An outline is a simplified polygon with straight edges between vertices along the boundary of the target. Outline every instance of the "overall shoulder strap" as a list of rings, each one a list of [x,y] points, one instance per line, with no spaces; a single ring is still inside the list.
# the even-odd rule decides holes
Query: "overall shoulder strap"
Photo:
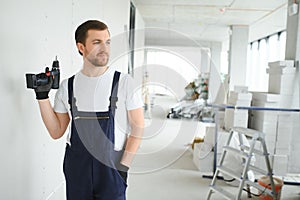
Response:
[[[115,111],[117,107],[116,104],[118,100],[117,94],[118,92],[119,80],[120,76],[120,72],[116,71],[115,71],[114,75],[113,80],[111,91],[110,102],[109,108],[112,112],[113,116],[115,113]]]
[[[72,103],[74,103],[73,100],[73,84],[75,75],[74,75],[68,79],[68,102],[70,106],[71,114],[72,112]]]

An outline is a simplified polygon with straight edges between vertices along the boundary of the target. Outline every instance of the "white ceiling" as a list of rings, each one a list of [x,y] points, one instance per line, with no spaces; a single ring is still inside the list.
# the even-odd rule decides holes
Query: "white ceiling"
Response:
[[[245,25],[251,27],[258,26],[264,21],[269,20],[270,16],[274,15],[276,17],[271,19],[272,23],[268,22],[266,28],[263,24],[259,26],[267,30],[284,30],[286,24],[283,18],[286,16],[287,4],[288,0],[133,0],[134,4],[142,16],[146,27],[152,27],[175,31],[182,33],[195,40],[208,41],[225,41],[229,39],[230,25]],[[146,34],[146,39],[155,39],[159,38],[164,39],[170,39],[170,35],[165,35],[160,32],[159,34]]]

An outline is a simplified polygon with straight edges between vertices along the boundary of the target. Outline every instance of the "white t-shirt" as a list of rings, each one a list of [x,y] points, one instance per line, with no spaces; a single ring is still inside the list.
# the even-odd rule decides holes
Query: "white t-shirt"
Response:
[[[115,70],[113,68],[109,67],[105,73],[98,77],[89,77],[79,72],[75,75],[73,87],[74,96],[76,99],[76,105],[79,111],[96,112],[103,112],[108,111],[109,103],[109,98],[111,94],[111,90],[113,78]],[[143,107],[143,102],[137,86],[130,75],[121,73],[119,81],[117,108],[115,115],[115,150],[121,150],[123,147],[127,136],[130,132],[130,127],[127,115],[127,111]],[[62,80],[62,82],[56,94],[54,104],[54,111],[58,113],[68,113],[71,118],[70,107],[68,100],[68,79]],[[67,137],[67,141],[70,145],[71,129],[69,126],[69,133]]]

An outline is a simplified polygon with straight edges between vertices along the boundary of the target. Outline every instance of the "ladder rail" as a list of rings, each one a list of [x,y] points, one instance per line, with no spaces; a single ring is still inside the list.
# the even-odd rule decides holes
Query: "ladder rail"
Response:
[[[214,187],[216,183],[218,175],[219,175],[220,170],[216,170],[213,176],[212,182],[211,183],[210,188]],[[227,153],[228,152],[224,149],[223,149],[221,157],[219,163],[220,167],[223,164],[225,157]],[[232,131],[231,130],[227,141],[226,144],[227,145],[229,146],[229,144],[232,138],[234,132]],[[207,194],[207,199],[210,199],[211,195],[212,195],[213,189],[210,189],[208,195]],[[216,191],[220,191],[218,190],[213,190]]]
[[[237,199],[240,199],[244,186],[246,180],[248,180],[248,176],[249,166],[251,162],[251,158],[253,157],[253,151],[255,146],[255,142],[256,142],[255,138],[252,138],[252,143],[251,141],[250,149],[248,153],[248,157],[249,158],[245,159],[244,158],[245,164],[242,174],[242,179],[239,185]],[[240,141],[241,143],[239,143],[243,145],[243,141],[242,140],[242,136],[240,132],[239,134]],[[242,151],[244,151],[243,149]]]
[[[272,191],[274,194],[275,200],[277,200],[278,195],[275,188],[275,184],[273,178],[272,168],[270,164],[269,158],[269,154],[267,154],[263,157],[265,157],[265,159],[268,171],[270,173],[269,175],[271,186]],[[262,140],[261,142],[263,149],[264,152],[267,152],[267,148],[266,145],[265,140]]]

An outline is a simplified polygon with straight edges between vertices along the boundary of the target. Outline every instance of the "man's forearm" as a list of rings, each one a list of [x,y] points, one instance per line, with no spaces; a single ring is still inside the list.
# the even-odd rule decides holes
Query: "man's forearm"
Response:
[[[61,137],[64,133],[67,127],[67,125],[69,122],[69,117],[63,115],[59,118],[55,112],[54,111],[50,103],[49,99],[44,99],[46,100],[40,100],[38,101],[42,118],[45,125],[50,135],[53,139],[57,139]]]
[[[128,138],[126,143],[125,150],[123,156],[120,163],[128,167],[130,166],[135,154],[139,148],[142,139],[144,128],[144,122],[143,109],[141,108],[137,108],[139,109],[132,110],[128,112],[129,119],[131,127],[131,133]]]
[[[136,137],[132,135],[131,134],[128,138],[126,143],[126,147],[122,158],[121,163],[122,164],[129,167],[130,166],[135,155],[140,145],[141,141],[141,137]]]

